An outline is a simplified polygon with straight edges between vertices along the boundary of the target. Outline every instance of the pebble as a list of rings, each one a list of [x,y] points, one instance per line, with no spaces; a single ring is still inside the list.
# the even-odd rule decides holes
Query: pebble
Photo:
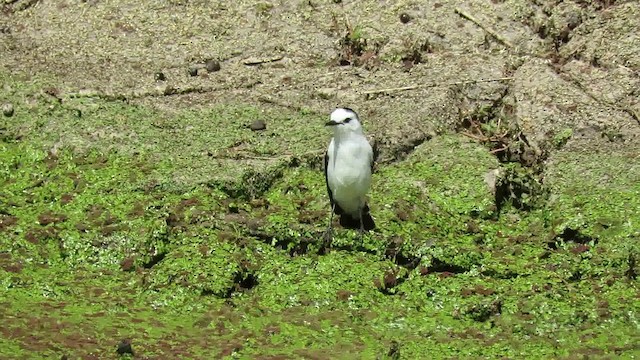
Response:
[[[216,72],[220,70],[221,68],[219,61],[218,61],[211,59],[206,61],[205,66],[208,72]]]
[[[484,176],[484,181],[491,193],[495,195],[495,194],[497,190],[497,184],[504,174],[503,173],[500,169],[495,169],[488,171]]]
[[[12,104],[10,103],[5,103],[2,107],[2,112],[5,117],[11,117],[14,113],[14,108]]]
[[[266,128],[266,122],[262,120],[254,120],[250,126],[250,129],[253,131],[258,131],[267,129]]]
[[[567,25],[570,30],[572,30],[579,26],[582,22],[581,14],[576,11],[572,11],[574,12],[569,13],[567,17]]]
[[[408,23],[411,19],[410,15],[406,13],[401,13],[399,17],[401,22],[404,24]]]
[[[154,79],[157,81],[165,81],[166,79],[166,77],[164,73],[162,72],[156,72],[154,75]]]
[[[193,77],[198,75],[199,66],[190,66],[188,70],[189,75]]]

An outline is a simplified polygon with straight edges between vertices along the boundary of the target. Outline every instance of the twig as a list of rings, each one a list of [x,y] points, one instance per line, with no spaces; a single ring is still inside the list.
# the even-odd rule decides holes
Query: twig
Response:
[[[479,133],[483,135],[484,135],[482,129],[478,125],[477,121],[470,120],[470,126],[471,126]]]
[[[363,92],[366,95],[380,93],[397,92],[409,90],[417,89],[425,87],[426,86],[416,85],[412,85],[410,86],[398,87],[394,88],[390,88],[375,90],[371,90]]]
[[[421,85],[413,85],[401,87],[389,88],[370,90],[362,92],[362,94],[367,95],[397,92],[418,89],[423,89],[441,86],[452,86],[473,84],[480,83],[488,82],[509,81],[515,79],[512,77],[504,77],[500,78],[488,79],[468,80],[448,83],[436,83]]]
[[[314,150],[299,154],[285,154],[270,156],[257,156],[239,153],[231,154],[227,153],[217,154],[210,155],[210,157],[215,159],[238,160],[277,160],[295,158],[293,157],[302,158],[311,155],[321,155],[325,150]]]
[[[471,15],[462,10],[458,8],[453,9],[457,14],[466,19],[472,22],[478,26],[497,40],[504,45],[510,48],[514,47],[509,41],[488,26],[483,24],[477,19]]]
[[[76,98],[97,98],[105,100],[113,101],[120,100],[124,101],[128,98],[129,94],[120,94],[103,92],[98,90],[82,90],[78,92],[67,93],[63,95],[63,98],[73,99]]]
[[[261,58],[263,59],[255,58],[248,58],[244,60],[243,59],[243,64],[248,66],[252,66],[267,63],[275,62],[283,59],[285,57],[280,55],[281,56],[275,56],[268,58]]]
[[[270,157],[262,156],[254,156],[237,153],[235,154],[219,154],[209,156],[214,159],[231,160],[263,160],[268,161],[273,160],[277,160],[294,156],[292,155],[283,155]]]
[[[481,137],[467,132],[462,132],[460,133],[466,136],[479,141],[483,141],[484,142],[490,140],[485,137]]]
[[[97,90],[85,90],[73,93],[67,93],[63,96],[70,99],[77,98],[97,98],[110,101],[125,101],[131,99],[151,97],[156,97],[176,95],[182,95],[192,93],[206,93],[220,90],[220,88],[208,87],[190,87],[178,89],[168,86],[163,88],[150,91],[142,91],[126,93],[114,93],[104,92]]]
[[[498,153],[499,152],[504,151],[508,149],[508,146],[504,146],[501,148],[495,149],[490,151],[489,153],[492,154]]]
[[[147,91],[135,91],[127,93],[104,92],[104,91],[89,89],[76,92],[65,93],[60,97],[64,99],[85,98],[97,98],[109,101],[126,101],[132,99],[167,96],[191,94],[192,93],[208,93],[231,89],[231,86],[190,86],[182,88],[175,88],[168,85],[167,86]],[[250,83],[243,85],[243,87],[250,88],[261,82],[257,80]]]

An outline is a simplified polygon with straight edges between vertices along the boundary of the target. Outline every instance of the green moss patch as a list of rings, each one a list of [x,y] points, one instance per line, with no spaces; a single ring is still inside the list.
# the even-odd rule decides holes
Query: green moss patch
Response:
[[[241,105],[171,114],[115,101],[88,99],[60,103],[47,94],[33,95],[32,85],[18,84],[9,96],[16,104],[15,116],[2,119],[0,152],[0,356],[4,358],[116,358],[118,343],[130,341],[136,358],[350,358],[500,358],[627,357],[637,354],[638,312],[638,172],[631,157],[621,154],[558,153],[549,160],[542,185],[549,196],[530,206],[498,201],[486,176],[495,170],[519,172],[517,164],[500,164],[485,148],[457,135],[440,135],[420,145],[402,161],[378,166],[370,195],[370,206],[378,228],[360,238],[358,232],[335,226],[332,243],[320,240],[329,220],[329,206],[319,158],[329,137],[290,132],[294,122],[315,124],[318,119],[305,113],[267,114]],[[275,133],[250,131],[242,125],[264,115]],[[40,106],[26,108],[31,95]]]

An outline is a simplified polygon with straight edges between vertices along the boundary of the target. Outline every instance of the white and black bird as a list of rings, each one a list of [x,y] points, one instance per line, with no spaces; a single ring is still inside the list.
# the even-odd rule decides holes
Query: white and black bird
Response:
[[[337,108],[331,113],[330,120],[324,125],[333,127],[333,137],[329,145],[324,159],[326,184],[332,210],[331,217],[327,233],[331,234],[331,225],[334,213],[340,216],[340,223],[344,228],[359,229],[361,236],[364,230],[371,230],[375,228],[375,223],[369,212],[369,208],[366,202],[366,196],[371,184],[374,156],[372,148],[365,136],[358,116],[354,111],[348,108]]]

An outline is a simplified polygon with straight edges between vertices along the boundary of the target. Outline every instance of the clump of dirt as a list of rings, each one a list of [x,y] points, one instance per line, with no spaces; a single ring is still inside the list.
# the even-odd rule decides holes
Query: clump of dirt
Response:
[[[468,307],[469,308],[464,309],[458,313],[454,313],[454,316],[465,316],[475,321],[480,322],[485,322],[489,320],[494,316],[499,315],[502,311],[503,301],[499,299],[491,299],[493,300],[483,301]]]
[[[433,46],[429,40],[420,41],[407,39],[404,39],[403,41],[406,51],[404,55],[400,59],[405,69],[408,70],[419,64],[426,63],[426,57],[425,55],[433,52]]]
[[[486,146],[493,155],[502,163],[508,163],[517,162],[526,167],[537,167],[546,159],[546,151],[535,149],[529,142],[526,136],[519,126],[514,114],[514,106],[509,102],[506,91],[493,104],[479,108],[468,115],[462,116],[456,128],[458,132]]]
[[[0,214],[0,232],[4,231],[8,229],[17,223],[18,219],[17,217],[10,214]]]
[[[359,25],[353,26],[347,22],[344,36],[340,40],[337,61],[338,65],[343,66],[349,66],[364,67],[368,69],[372,69],[376,67],[380,64],[380,60],[378,58],[379,46],[370,44],[363,31],[362,27],[358,26]]]
[[[503,171],[496,183],[495,199],[498,212],[505,204],[509,203],[519,210],[529,210],[544,205],[548,193],[542,183],[542,175],[541,170],[536,171],[535,169],[525,167],[518,163],[510,163],[502,167]]]
[[[385,271],[382,277],[374,279],[374,286],[381,292],[386,295],[394,295],[398,294],[398,287],[408,278],[409,272],[401,268],[395,268],[393,269],[389,269]]]
[[[502,165],[495,183],[495,202],[499,213],[501,208],[508,203],[521,210],[528,210],[543,205],[548,194],[544,187],[542,182],[544,167],[544,161],[547,157],[548,151],[534,148],[528,141],[526,136],[521,130],[513,114],[513,107],[505,101],[506,93],[490,106],[481,108],[467,116],[463,117],[457,126],[457,131],[466,136],[486,146],[490,153],[494,155]]]

